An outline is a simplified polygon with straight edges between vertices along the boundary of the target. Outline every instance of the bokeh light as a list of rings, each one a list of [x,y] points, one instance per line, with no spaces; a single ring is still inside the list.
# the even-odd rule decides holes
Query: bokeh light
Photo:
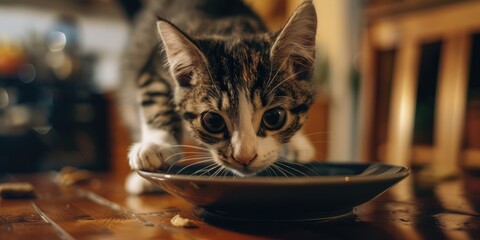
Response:
[[[24,64],[20,69],[17,74],[18,77],[21,82],[25,83],[29,83],[35,80],[36,74],[36,69],[34,65],[30,64]]]
[[[49,33],[47,37],[47,46],[49,50],[53,52],[57,52],[62,51],[65,47],[67,43],[67,39],[65,33],[58,31],[54,31],[50,33]]]
[[[9,103],[9,98],[8,94],[6,90],[2,88],[0,88],[0,109],[3,108],[7,107]]]

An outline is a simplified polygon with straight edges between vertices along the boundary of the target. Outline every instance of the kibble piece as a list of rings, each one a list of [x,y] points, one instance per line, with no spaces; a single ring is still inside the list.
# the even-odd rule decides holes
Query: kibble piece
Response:
[[[92,174],[88,171],[75,168],[71,167],[65,167],[60,170],[55,179],[56,182],[62,186],[69,186],[73,185],[90,180],[92,178]]]
[[[171,220],[171,224],[174,226],[178,227],[191,228],[195,228],[196,226],[194,222],[195,221],[189,220],[191,219],[181,217],[179,214],[176,214]]]
[[[35,197],[33,185],[27,182],[19,182],[15,183],[4,183],[0,184],[0,197],[3,199],[24,199],[31,198]]]

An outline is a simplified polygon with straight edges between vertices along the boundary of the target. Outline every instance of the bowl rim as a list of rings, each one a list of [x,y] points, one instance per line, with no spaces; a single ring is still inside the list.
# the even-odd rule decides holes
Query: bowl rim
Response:
[[[154,179],[162,181],[188,181],[198,183],[218,184],[259,185],[275,185],[279,186],[294,185],[321,185],[344,184],[367,183],[394,180],[400,180],[406,178],[410,173],[410,169],[407,167],[380,163],[325,163],[323,164],[334,166],[334,165],[341,166],[367,166],[367,168],[373,166],[381,166],[391,168],[391,169],[398,168],[398,171],[390,173],[383,173],[371,175],[346,175],[324,176],[309,176],[305,177],[301,176],[293,177],[246,177],[244,178],[240,177],[236,178],[230,177],[218,177],[212,178],[208,176],[201,176],[179,175],[173,173],[153,172],[144,171],[140,170],[136,173],[148,179]]]

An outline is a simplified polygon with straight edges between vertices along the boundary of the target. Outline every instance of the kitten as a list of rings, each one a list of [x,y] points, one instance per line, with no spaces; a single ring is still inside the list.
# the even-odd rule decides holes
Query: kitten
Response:
[[[300,5],[281,30],[276,33],[269,33],[256,15],[240,1],[206,0],[192,1],[151,1],[150,6],[140,15],[126,54],[123,85],[136,83],[138,99],[134,100],[128,86],[122,87],[124,93],[120,99],[124,102],[125,114],[135,136],[140,138],[132,146],[128,155],[130,167],[134,170],[155,171],[164,165],[181,159],[181,138],[183,129],[210,150],[213,161],[240,176],[250,176],[272,165],[281,155],[288,160],[303,162],[311,161],[314,155],[313,146],[300,130],[307,117],[307,112],[316,95],[314,83],[310,78],[313,68],[315,53],[315,39],[317,22],[315,10],[311,0]],[[146,190],[136,174],[130,176],[126,184],[127,191],[135,194]],[[150,26],[155,20],[152,15],[163,16],[155,21],[160,41],[148,33],[147,40],[139,40],[139,33],[153,31]],[[133,103],[140,105],[138,118],[132,117]],[[137,59],[147,59],[139,64]]]

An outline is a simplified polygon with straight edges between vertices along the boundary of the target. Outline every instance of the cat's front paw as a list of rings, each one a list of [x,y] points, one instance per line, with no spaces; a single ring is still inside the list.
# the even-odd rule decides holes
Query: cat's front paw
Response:
[[[293,137],[288,144],[286,144],[284,151],[284,155],[286,160],[294,162],[304,163],[313,162],[315,155],[315,149],[313,145],[308,138],[301,133],[299,133]]]
[[[128,155],[130,167],[134,170],[142,170],[153,171],[157,170],[164,165],[169,165],[181,157],[178,149],[169,145],[161,145],[156,143],[150,142],[141,142],[133,145],[130,150]]]

